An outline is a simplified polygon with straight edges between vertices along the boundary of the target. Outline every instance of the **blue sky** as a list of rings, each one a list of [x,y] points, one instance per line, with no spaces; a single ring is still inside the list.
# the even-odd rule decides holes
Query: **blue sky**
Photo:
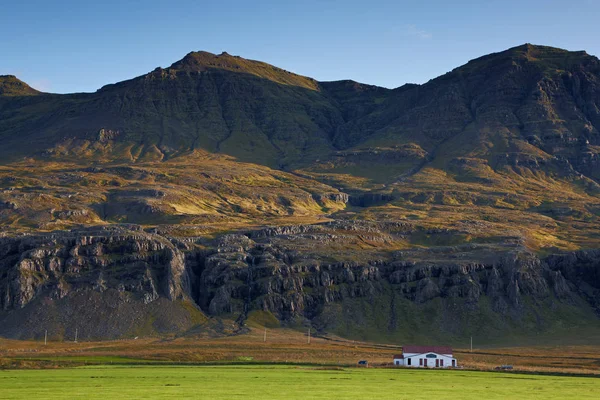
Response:
[[[413,1],[345,0],[266,1],[216,0],[209,1],[121,0],[21,0],[1,2],[0,14],[0,74],[14,74],[38,89],[58,93],[94,91],[104,85],[143,74],[159,66],[166,67],[194,50],[228,53],[267,62],[291,71],[321,80],[351,79],[387,87],[396,87],[408,82],[423,83],[479,56],[525,43],[543,44],[600,55],[600,0],[543,1],[539,0],[478,0],[429,0]]]

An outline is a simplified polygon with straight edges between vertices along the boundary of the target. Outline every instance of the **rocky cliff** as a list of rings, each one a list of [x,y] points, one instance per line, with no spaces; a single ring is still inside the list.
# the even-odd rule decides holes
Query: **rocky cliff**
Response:
[[[502,336],[528,333],[547,334],[569,328],[568,324],[600,326],[600,258],[597,251],[585,251],[539,258],[516,245],[501,253],[487,245],[440,247],[435,250],[435,256],[419,250],[395,252],[386,258],[368,254],[361,260],[335,260],[317,246],[329,246],[371,236],[371,240],[387,240],[410,233],[414,228],[408,224],[354,223],[346,220],[323,224],[276,227],[224,235],[209,241],[202,238],[175,238],[147,232],[134,226],[1,238],[0,277],[1,335],[22,338],[39,337],[49,327],[56,336],[69,336],[77,326],[81,338],[103,338],[142,334],[181,333],[204,323],[206,317],[236,321],[240,330],[257,312],[271,314],[284,326],[312,326],[320,331],[343,334],[351,337],[378,338],[395,341],[413,339],[417,333],[431,340],[444,337],[451,341],[469,334],[486,334],[488,340],[502,340]],[[422,332],[426,325],[436,328],[428,333]]]
[[[21,237],[0,238],[0,308],[4,313],[2,335],[33,338],[48,329],[54,337],[65,337],[78,327],[81,337],[116,337],[128,334],[178,331],[192,325],[202,313],[191,306],[186,308],[184,303],[193,303],[190,296],[192,275],[185,261],[185,255],[168,240],[160,236],[147,234],[138,228],[134,230],[107,228],[68,232],[58,232],[46,235],[25,235]]]

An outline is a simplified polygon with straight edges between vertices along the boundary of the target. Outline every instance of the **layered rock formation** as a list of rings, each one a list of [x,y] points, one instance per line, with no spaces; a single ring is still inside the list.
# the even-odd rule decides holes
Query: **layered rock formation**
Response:
[[[424,337],[453,337],[482,330],[497,339],[525,321],[534,325],[527,328],[544,334],[562,323],[561,314],[572,312],[593,318],[600,314],[599,256],[596,251],[555,255],[540,259],[517,245],[501,253],[486,244],[438,248],[434,261],[430,253],[417,250],[395,252],[389,257],[336,261],[316,247],[372,236],[372,240],[384,240],[409,233],[413,228],[407,224],[383,224],[340,221],[325,224],[278,227],[222,236],[210,241],[200,238],[183,240],[145,232],[138,227],[87,230],[1,239],[0,305],[3,311],[0,335],[24,338],[39,336],[49,326],[65,335],[68,329],[79,325],[82,337],[115,337],[140,332],[146,326],[147,333],[180,333],[205,320],[200,314],[213,318],[235,320],[241,329],[255,311],[271,313],[284,325],[310,324],[322,331],[369,337],[361,326],[351,327],[356,319],[377,317],[374,328],[382,331],[384,337],[410,338],[406,324],[423,330],[422,322],[408,320],[424,310],[438,330]],[[151,322],[140,316],[154,308],[163,316]],[[485,315],[489,320],[471,321],[470,315]],[[557,315],[544,315],[540,310],[552,308]],[[64,313],[65,304],[81,310]],[[28,315],[39,320],[23,321]]]
[[[166,308],[162,320],[154,321],[146,333],[166,332],[189,327],[194,319],[194,310],[187,312],[180,304],[193,302],[190,297],[191,277],[185,262],[185,255],[165,238],[148,234],[139,229],[107,228],[68,232],[58,232],[46,235],[27,235],[20,237],[0,238],[0,307],[6,315],[1,334],[32,337],[49,328],[54,328],[53,335],[64,335],[65,330],[78,327],[83,337],[113,337],[142,330],[152,314],[150,305],[162,299],[158,308]],[[171,319],[167,309],[178,310]]]

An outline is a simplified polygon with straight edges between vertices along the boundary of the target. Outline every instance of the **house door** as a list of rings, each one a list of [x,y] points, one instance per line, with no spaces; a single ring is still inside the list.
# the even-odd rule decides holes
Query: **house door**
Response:
[[[436,359],[436,368],[439,367],[439,359]]]
[[[455,367],[456,365],[456,360],[452,360],[452,367]]]

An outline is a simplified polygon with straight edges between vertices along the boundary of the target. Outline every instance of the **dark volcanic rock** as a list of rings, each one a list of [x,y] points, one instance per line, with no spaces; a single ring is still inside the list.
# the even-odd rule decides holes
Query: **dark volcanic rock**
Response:
[[[27,315],[32,308],[43,306],[45,301],[66,305],[67,299],[74,299],[85,293],[112,293],[115,301],[129,304],[129,308],[135,309],[134,304],[148,305],[162,298],[171,303],[190,300],[191,282],[190,272],[186,267],[184,254],[164,237],[123,229],[94,229],[69,232],[60,232],[44,235],[28,235],[20,237],[0,239],[0,309],[9,312],[7,321],[14,320],[20,314]],[[128,333],[124,326],[132,324],[124,320],[122,327],[111,317],[115,325],[108,331],[120,335]],[[20,331],[7,323],[2,326],[8,332],[17,332],[20,337],[37,333]],[[185,325],[177,326],[176,330],[184,329]],[[87,323],[81,320],[81,327]]]
[[[393,234],[407,229],[406,224],[335,221],[325,224],[268,228],[246,234],[228,234],[216,239],[211,248],[199,252],[182,242],[142,231],[133,226],[127,228],[95,229],[0,238],[0,334],[13,337],[33,337],[40,334],[44,324],[62,329],[75,321],[92,337],[116,337],[135,331],[151,317],[154,332],[178,332],[190,328],[192,318],[180,302],[195,302],[203,312],[214,317],[228,317],[243,322],[254,309],[271,313],[284,323],[300,320],[311,320],[325,330],[335,327],[351,316],[329,314],[333,307],[355,304],[371,304],[385,298],[395,298],[391,312],[397,313],[397,306],[426,307],[431,304],[462,304],[463,310],[480,311],[482,307],[500,320],[517,321],[529,312],[527,299],[548,300],[568,305],[582,298],[592,310],[600,311],[599,252],[591,251],[551,256],[543,260],[521,250],[510,251],[490,262],[411,261],[409,251],[399,259],[344,262],[332,262],[313,254],[304,254],[285,245],[280,240],[305,241],[318,240],[331,229],[350,231]],[[464,319],[463,311],[445,310],[435,318],[446,318],[448,312],[459,320]],[[443,329],[464,329],[452,324]],[[102,329],[92,329],[95,324],[107,325]],[[463,250],[478,250],[477,246],[467,246]],[[44,323],[35,325],[31,318],[38,319]]]

